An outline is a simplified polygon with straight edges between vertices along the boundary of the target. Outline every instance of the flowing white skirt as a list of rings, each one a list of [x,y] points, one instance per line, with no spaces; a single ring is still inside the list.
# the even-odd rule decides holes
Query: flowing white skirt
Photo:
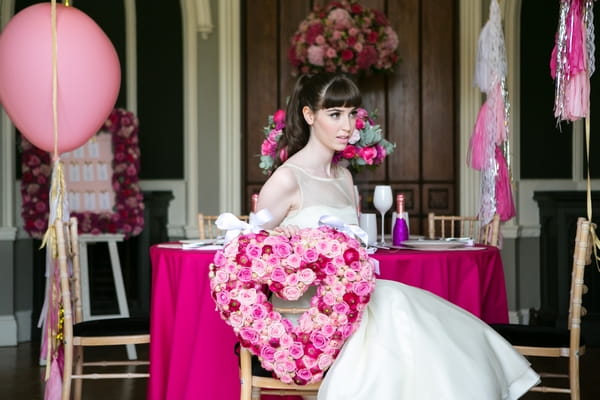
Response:
[[[318,396],[318,400],[385,400],[389,399],[426,400],[476,400],[517,399],[539,382],[539,376],[531,369],[528,361],[512,348],[513,347],[486,324],[468,312],[427,291],[391,281],[378,280],[374,292],[358,329],[347,342],[323,380]]]

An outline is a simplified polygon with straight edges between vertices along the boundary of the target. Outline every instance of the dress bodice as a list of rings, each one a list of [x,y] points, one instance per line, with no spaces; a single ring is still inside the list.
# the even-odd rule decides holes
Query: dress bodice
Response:
[[[286,163],[279,168],[289,168],[293,173],[298,183],[300,194],[300,205],[299,209],[290,212],[282,222],[281,225],[295,225],[301,228],[312,227],[317,227],[319,218],[324,215],[331,215],[339,218],[347,224],[351,224],[357,225],[358,221],[354,198],[353,190],[345,182],[339,166],[334,166],[334,178],[328,178],[316,177],[297,165]]]

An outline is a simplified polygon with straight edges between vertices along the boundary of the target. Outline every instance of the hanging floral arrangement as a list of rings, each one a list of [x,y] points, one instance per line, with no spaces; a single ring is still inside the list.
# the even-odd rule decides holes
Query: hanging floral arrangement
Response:
[[[356,75],[370,75],[374,73],[391,71],[399,61],[399,56],[397,51],[398,43],[398,37],[385,15],[379,10],[367,8],[354,1],[333,1],[324,6],[315,6],[314,10],[300,24],[296,32],[291,39],[291,45],[288,52],[288,58],[294,68],[293,75],[324,72],[341,72]]]

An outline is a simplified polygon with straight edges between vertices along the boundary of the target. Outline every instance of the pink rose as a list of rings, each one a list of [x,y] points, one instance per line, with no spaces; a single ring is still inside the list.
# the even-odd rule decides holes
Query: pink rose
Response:
[[[336,330],[334,326],[330,324],[327,324],[321,327],[321,333],[325,336],[329,338],[334,334]]]
[[[305,268],[299,272],[298,277],[300,281],[308,285],[312,283],[316,278],[316,274],[311,269]]]
[[[377,155],[377,150],[373,147],[364,147],[359,150],[359,156],[364,159],[367,165],[372,165],[374,160]]]
[[[288,300],[292,301],[296,300],[300,298],[302,294],[302,292],[298,287],[294,286],[288,286],[283,289],[283,296]]]
[[[216,271],[215,274],[214,280],[218,283],[224,283],[228,281],[229,279],[229,274],[225,271],[221,269],[220,269]]]
[[[253,289],[250,289],[246,290],[242,290],[240,291],[239,300],[241,304],[246,305],[250,305],[256,303],[257,298],[257,294],[255,290]]]
[[[271,278],[273,281],[280,282],[285,282],[286,276],[284,269],[280,267],[277,267],[272,270],[271,274]]]
[[[317,260],[318,256],[318,252],[313,248],[308,248],[303,255],[303,259],[307,262],[313,262]]]
[[[264,140],[261,145],[261,155],[270,156],[276,151],[276,144],[268,140]]]
[[[296,376],[303,380],[304,381],[309,381],[313,376],[311,372],[307,369],[305,368],[301,368],[296,371]]]
[[[285,125],[286,114],[284,110],[283,109],[279,109],[274,113],[273,118],[273,120],[277,129],[279,130],[283,128]]]
[[[246,255],[251,258],[259,258],[262,254],[262,248],[259,246],[255,244],[249,244],[246,248]]]
[[[300,267],[302,263],[302,259],[299,255],[294,253],[295,254],[290,254],[286,259],[287,265],[292,268],[296,269]]]
[[[357,295],[361,296],[365,296],[371,293],[372,291],[372,287],[371,283],[363,281],[361,281],[353,284],[353,290]]]
[[[344,149],[342,153],[342,157],[346,159],[354,159],[358,152],[356,147],[352,145],[347,145]]]
[[[325,354],[321,354],[318,359],[318,365],[321,370],[325,370],[327,368],[333,363],[333,359],[331,355]]]
[[[312,45],[307,49],[308,61],[309,63],[318,66],[323,66],[324,64],[324,51],[322,47],[320,46]]]
[[[292,251],[291,246],[287,243],[279,243],[275,245],[274,244],[273,249],[274,253],[277,257],[284,258],[285,258],[290,255]]]
[[[252,272],[251,268],[245,267],[244,267],[239,270],[237,275],[239,280],[243,282],[250,282],[252,279]]]
[[[299,343],[296,342],[292,344],[293,345],[289,348],[289,352],[293,359],[299,359],[304,355],[303,346]]]
[[[279,338],[283,336],[285,332],[285,329],[281,322],[272,322],[268,329],[268,335],[271,337],[275,338]]]
[[[348,313],[350,308],[349,307],[345,302],[340,302],[342,303],[336,303],[333,308],[336,313],[340,314],[344,314]]]
[[[325,348],[327,344],[327,338],[322,334],[318,332],[314,332],[310,335],[310,339],[313,344],[315,348],[321,350]]]
[[[266,309],[263,305],[259,304],[255,304],[252,306],[252,310],[251,312],[252,318],[257,319],[264,319],[267,314],[267,310]]]
[[[259,337],[259,336],[258,332],[254,329],[252,328],[246,327],[241,329],[240,330],[240,337],[244,340],[252,343],[257,341]]]
[[[230,296],[228,292],[222,291],[217,293],[216,294],[216,299],[217,303],[221,305],[225,305],[229,304],[230,300]]]
[[[261,349],[260,353],[260,357],[264,360],[269,362],[273,362],[274,360],[274,356],[275,350],[273,347],[269,346],[262,346]]]
[[[345,61],[349,61],[353,59],[354,57],[354,53],[353,51],[349,49],[344,49],[341,54],[341,58]]]

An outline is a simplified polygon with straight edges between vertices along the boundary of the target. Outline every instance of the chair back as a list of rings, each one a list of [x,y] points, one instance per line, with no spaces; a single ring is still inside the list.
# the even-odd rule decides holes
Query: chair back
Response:
[[[62,400],[67,400],[71,398],[71,387],[75,378],[75,386],[73,392],[73,398],[77,400],[81,399],[82,379],[149,378],[149,372],[113,371],[99,372],[98,367],[122,367],[148,365],[148,361],[128,360],[83,362],[83,346],[108,346],[134,344],[146,344],[150,343],[149,324],[147,318],[102,318],[83,322],[83,314],[81,296],[78,224],[76,217],[71,217],[68,222],[57,220],[52,225],[56,237],[59,284],[63,315],[62,327],[64,359],[62,382]],[[95,371],[83,372],[86,366],[92,367]]]
[[[428,213],[428,236],[431,240],[437,237],[443,238],[454,237],[468,237],[473,238],[474,242],[497,247],[499,243],[500,220],[498,214],[495,214],[489,223],[481,227],[479,225],[479,218],[476,216],[437,215],[434,213]]]
[[[578,351],[581,340],[581,317],[586,315],[587,311],[582,304],[582,300],[583,294],[587,293],[588,289],[584,282],[585,267],[591,263],[590,259],[592,247],[590,231],[591,223],[581,216],[577,223],[577,229],[574,247],[571,280],[570,302],[569,307],[568,327],[570,330],[570,352]]]
[[[260,376],[253,374],[252,365],[252,353],[244,347],[240,347],[240,362],[241,400],[259,400],[262,394],[276,395],[281,396],[316,396],[320,386],[320,382],[305,385],[287,384],[276,378]],[[278,307],[274,307],[274,310],[279,312],[287,317],[293,318],[305,312],[306,308]]]
[[[198,224],[199,238],[200,240],[211,239],[215,239],[224,234],[224,232],[217,227],[215,222],[219,216],[213,215],[207,215],[203,213],[198,213]],[[250,216],[246,215],[238,216],[238,218],[243,221],[248,222]]]

